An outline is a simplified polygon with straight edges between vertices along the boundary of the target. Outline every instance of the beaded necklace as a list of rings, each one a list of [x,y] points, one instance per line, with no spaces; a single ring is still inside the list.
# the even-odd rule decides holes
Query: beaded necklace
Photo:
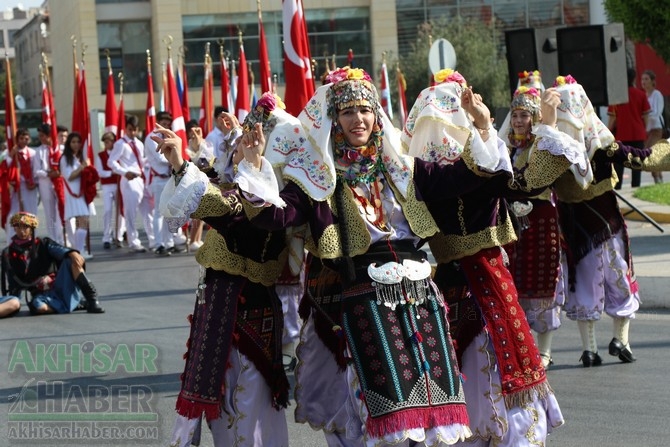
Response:
[[[374,127],[372,137],[367,145],[358,147],[352,147],[346,141],[341,126],[336,125],[334,135],[334,149],[336,173],[350,186],[354,186],[359,183],[371,184],[376,179],[378,172],[385,172],[385,168],[382,162],[382,153],[381,144],[383,133],[377,126]]]

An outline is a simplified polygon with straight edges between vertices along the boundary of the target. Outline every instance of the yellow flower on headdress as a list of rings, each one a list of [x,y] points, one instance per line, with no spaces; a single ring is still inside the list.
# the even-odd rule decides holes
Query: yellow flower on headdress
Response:
[[[366,73],[363,69],[357,68],[349,68],[347,71],[347,79],[352,80],[362,80],[366,78]]]
[[[464,86],[468,86],[466,81],[461,74],[456,71],[452,69],[446,68],[448,69],[443,69],[438,72],[434,75],[434,79],[436,83],[451,82],[455,82],[460,84]]]
[[[275,94],[273,94],[275,98],[276,102],[276,106],[284,110],[286,109],[285,103],[284,103],[279,95]]]

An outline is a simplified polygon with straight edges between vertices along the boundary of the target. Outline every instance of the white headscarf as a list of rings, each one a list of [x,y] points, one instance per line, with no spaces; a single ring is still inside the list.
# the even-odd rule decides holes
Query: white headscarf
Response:
[[[336,173],[333,155],[332,126],[333,128],[332,107],[328,93],[331,88],[337,88],[340,82],[359,82],[370,78],[363,70],[346,67],[330,74],[334,82],[320,86],[298,117],[309,140],[288,158],[283,171],[283,176],[299,185],[313,200],[324,201],[334,193],[336,181]],[[412,178],[413,162],[411,158],[400,154],[400,142],[399,133],[376,100],[375,112],[382,125],[383,132],[381,154],[383,163],[395,186],[404,197],[407,193],[408,185]],[[377,95],[375,86],[371,85],[373,92]]]
[[[491,172],[503,171],[512,172],[508,151],[499,149],[497,144],[487,145],[482,139],[468,115],[461,105],[461,95],[467,86],[464,78],[456,72],[450,71],[441,77],[435,76],[443,82],[425,89],[420,93],[408,116],[401,138],[403,146],[409,154],[427,161],[433,161],[445,164],[452,164],[458,161],[469,145],[469,152],[476,165],[482,169]]]

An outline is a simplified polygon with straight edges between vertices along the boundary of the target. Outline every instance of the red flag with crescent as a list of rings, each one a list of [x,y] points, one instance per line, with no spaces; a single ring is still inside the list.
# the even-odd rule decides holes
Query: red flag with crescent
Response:
[[[283,0],[284,60],[284,66],[286,89],[284,100],[287,112],[295,116],[300,113],[314,92],[314,83],[311,68],[311,58],[304,12],[301,0]]]

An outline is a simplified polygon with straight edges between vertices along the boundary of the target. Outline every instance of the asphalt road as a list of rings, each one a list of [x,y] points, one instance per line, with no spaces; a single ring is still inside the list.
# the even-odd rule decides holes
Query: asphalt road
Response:
[[[188,332],[187,315],[192,312],[198,271],[192,254],[183,253],[169,257],[158,257],[151,253],[132,254],[123,249],[102,250],[99,218],[92,218],[93,259],[89,261],[88,272],[98,289],[107,314],[94,315],[78,312],[68,315],[30,316],[25,304],[19,316],[1,321],[0,357],[3,361],[0,389],[0,446],[28,445],[147,446],[166,445],[170,434]],[[548,446],[606,445],[611,446],[666,446],[670,432],[664,422],[670,401],[667,373],[670,368],[670,301],[666,298],[670,287],[670,225],[664,224],[665,233],[661,233],[646,222],[629,222],[632,249],[645,306],[631,326],[631,342],[638,362],[626,366],[606,353],[611,336],[611,320],[607,317],[597,325],[598,341],[604,364],[597,368],[584,369],[579,361],[581,345],[576,324],[567,320],[554,338],[554,366],[549,372],[549,380],[557,396],[567,423],[551,435]],[[287,413],[292,446],[323,446],[323,436],[307,426],[293,423],[292,406]],[[91,435],[96,438],[78,441],[53,439],[58,413],[76,416],[77,422],[66,427],[73,436]],[[204,428],[201,446],[213,446],[208,430]]]

